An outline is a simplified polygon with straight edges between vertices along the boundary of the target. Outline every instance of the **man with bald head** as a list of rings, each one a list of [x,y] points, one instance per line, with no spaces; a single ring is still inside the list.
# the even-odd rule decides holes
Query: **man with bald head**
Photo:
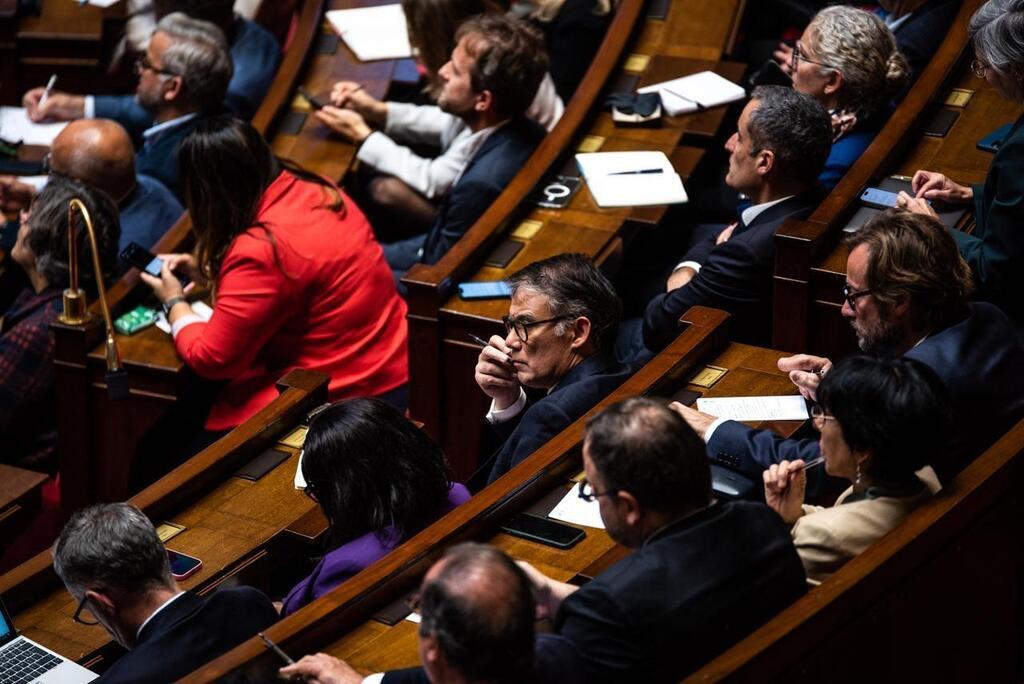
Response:
[[[118,206],[122,228],[119,250],[133,241],[148,249],[181,217],[183,206],[164,185],[149,176],[136,174],[134,149],[126,131],[117,122],[101,119],[71,121],[54,140],[48,158],[48,173],[72,178],[108,194]],[[0,177],[0,207],[7,211],[26,208],[35,196],[35,189],[10,177]],[[14,227],[4,232],[13,241],[18,229]],[[121,263],[118,270],[124,271],[129,264]]]

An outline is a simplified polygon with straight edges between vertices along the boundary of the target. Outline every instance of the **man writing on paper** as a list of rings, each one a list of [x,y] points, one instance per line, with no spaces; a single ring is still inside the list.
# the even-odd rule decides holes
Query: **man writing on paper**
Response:
[[[766,343],[770,336],[774,236],[778,227],[787,220],[807,217],[821,199],[817,179],[831,147],[831,131],[828,114],[815,99],[784,87],[764,86],[757,88],[739,117],[737,130],[725,145],[730,155],[726,184],[749,197],[753,204],[742,212],[739,221],[729,226],[709,225],[695,227],[693,243],[667,280],[666,291],[648,303],[642,325],[643,346],[652,351],[660,351],[677,336],[679,317],[694,305],[704,305],[730,311],[733,339],[754,343]],[[632,349],[643,348],[634,337]]]
[[[842,313],[850,321],[861,349],[869,353],[907,356],[929,365],[949,388],[957,421],[953,442],[930,461],[941,482],[946,483],[1024,415],[1024,352],[1007,317],[997,308],[987,303],[967,303],[972,290],[971,274],[952,237],[937,219],[891,209],[876,216],[848,239],[847,283]],[[672,404],[707,443],[709,458],[759,478],[763,470],[784,460],[812,460],[820,454],[817,439],[782,439],[770,430],[756,430],[736,421],[724,421],[678,404]],[[779,369],[787,372],[805,397],[813,400],[820,379],[833,365],[827,358],[799,355],[779,360]]]
[[[462,119],[471,134],[463,143],[466,162],[456,175],[453,185],[443,196],[427,232],[384,245],[385,257],[398,278],[417,262],[436,263],[487,209],[529,157],[544,135],[544,129],[526,117],[525,113],[547,70],[547,59],[539,32],[523,22],[502,14],[473,17],[459,26],[456,45],[449,62],[440,69],[439,76],[443,84],[437,102],[441,109]],[[316,115],[334,130],[356,143],[361,143],[371,138],[372,130],[360,114],[351,110],[326,107]],[[342,104],[361,101],[353,89],[334,99]],[[378,135],[372,144],[383,144]]]

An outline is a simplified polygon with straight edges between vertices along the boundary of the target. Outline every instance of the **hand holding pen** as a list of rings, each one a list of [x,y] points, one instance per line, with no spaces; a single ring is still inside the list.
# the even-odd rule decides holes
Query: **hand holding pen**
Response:
[[[832,362],[827,358],[804,354],[800,354],[792,356],[780,358],[777,365],[780,371],[787,372],[791,381],[797,387],[804,398],[812,401],[816,401],[816,390],[822,378],[832,368]]]
[[[777,512],[787,523],[792,524],[804,514],[803,507],[805,496],[808,471],[824,463],[824,456],[819,457],[806,463],[802,460],[784,461],[772,465],[762,473],[765,489],[765,498],[767,505]]]

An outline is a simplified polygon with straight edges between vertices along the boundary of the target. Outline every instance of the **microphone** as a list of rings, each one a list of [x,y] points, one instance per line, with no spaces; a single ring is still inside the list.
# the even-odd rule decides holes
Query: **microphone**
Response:
[[[79,269],[76,237],[74,227],[74,214],[76,210],[82,215],[91,247],[94,274],[105,327],[105,357],[107,370],[105,376],[107,386],[108,396],[111,400],[119,400],[127,398],[129,394],[128,380],[126,371],[121,364],[120,354],[114,336],[114,329],[107,301],[101,264],[100,264],[95,232],[88,209],[80,199],[74,198],[69,202],[68,217],[69,287],[63,292],[63,312],[58,318],[60,322],[69,325],[81,325],[92,319],[87,309],[86,294],[79,286]]]

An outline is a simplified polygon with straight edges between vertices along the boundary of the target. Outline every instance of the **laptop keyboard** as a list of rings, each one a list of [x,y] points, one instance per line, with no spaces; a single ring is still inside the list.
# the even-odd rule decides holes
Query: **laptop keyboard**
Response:
[[[22,639],[0,652],[0,684],[21,684],[31,682],[41,677],[47,672],[61,664],[63,660]]]

